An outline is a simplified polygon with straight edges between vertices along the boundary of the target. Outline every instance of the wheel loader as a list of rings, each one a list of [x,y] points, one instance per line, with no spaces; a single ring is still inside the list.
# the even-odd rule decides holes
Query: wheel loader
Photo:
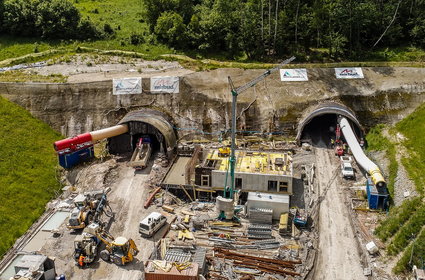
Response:
[[[74,259],[78,266],[82,267],[93,262],[97,255],[100,244],[102,241],[106,246],[106,248],[100,252],[100,257],[105,261],[114,263],[117,265],[124,265],[130,262],[132,262],[134,257],[139,251],[133,240],[122,237],[115,238],[98,224],[96,223],[92,223],[84,229],[82,236],[77,236],[74,242]]]

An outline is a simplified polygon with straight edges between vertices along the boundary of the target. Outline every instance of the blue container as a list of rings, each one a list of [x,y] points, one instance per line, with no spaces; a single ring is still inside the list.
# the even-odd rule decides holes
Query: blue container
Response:
[[[388,206],[389,198],[389,196],[388,191],[386,187],[376,187],[373,183],[370,177],[367,181],[366,190],[367,190],[367,194],[369,209],[379,209],[386,210]]]
[[[93,146],[92,146],[67,154],[59,154],[58,156],[60,165],[65,168],[71,168],[76,165],[82,162],[87,161],[93,158],[94,156],[94,151]]]

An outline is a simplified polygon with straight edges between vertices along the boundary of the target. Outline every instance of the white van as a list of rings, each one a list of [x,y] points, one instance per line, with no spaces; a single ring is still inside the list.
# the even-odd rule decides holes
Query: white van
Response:
[[[139,231],[142,236],[149,237],[153,236],[155,232],[157,232],[161,227],[165,225],[167,220],[165,216],[157,212],[152,212],[146,217],[142,220],[140,222],[139,227]]]

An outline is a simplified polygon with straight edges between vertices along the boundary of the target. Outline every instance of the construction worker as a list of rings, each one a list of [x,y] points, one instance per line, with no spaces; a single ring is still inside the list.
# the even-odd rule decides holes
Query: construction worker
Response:
[[[335,142],[333,138],[331,138],[331,148],[334,148]]]
[[[82,255],[80,255],[79,260],[78,262],[80,267],[83,267],[84,265],[84,261],[85,257]]]

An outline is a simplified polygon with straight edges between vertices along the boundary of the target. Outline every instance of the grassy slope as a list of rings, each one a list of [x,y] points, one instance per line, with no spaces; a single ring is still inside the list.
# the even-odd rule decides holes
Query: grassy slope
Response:
[[[27,111],[15,104],[0,97],[0,224],[0,256],[4,253],[32,224],[43,212],[46,204],[60,187],[55,177],[55,167],[57,160],[52,147],[52,142],[61,138],[60,134],[53,131],[49,126],[34,118]]]
[[[392,208],[387,219],[382,222],[375,232],[380,239],[388,242],[388,253],[391,255],[402,253],[399,261],[393,270],[398,273],[409,271],[411,267],[409,263],[411,256],[414,264],[421,266],[425,258],[425,214],[424,193],[425,177],[424,173],[425,167],[425,131],[425,104],[422,104],[416,111],[401,121],[396,125],[395,130],[402,133],[407,139],[402,143],[408,150],[408,155],[402,159],[403,164],[414,183],[420,196],[409,200],[404,201],[402,205]],[[368,139],[372,144],[370,148],[377,150],[386,150],[391,162],[395,161],[395,153],[396,145],[392,143],[381,135],[382,126],[378,126],[368,135]],[[390,168],[390,184],[391,178],[396,176],[397,168]]]

